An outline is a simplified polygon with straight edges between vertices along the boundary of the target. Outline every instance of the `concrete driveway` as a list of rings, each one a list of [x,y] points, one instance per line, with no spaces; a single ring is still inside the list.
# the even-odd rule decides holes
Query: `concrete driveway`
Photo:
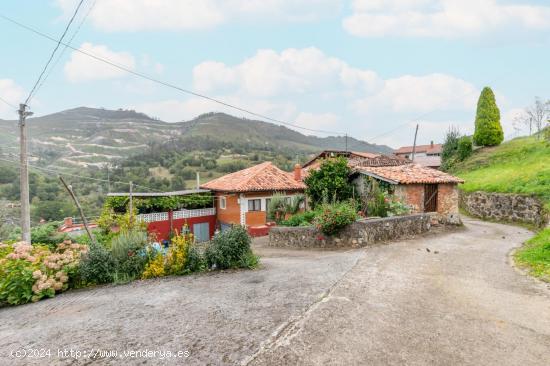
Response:
[[[531,235],[525,230],[514,227],[467,220],[465,230],[382,245],[363,250],[329,252],[280,250],[258,246],[264,268],[254,271],[241,271],[136,282],[128,285],[69,292],[53,299],[18,307],[0,309],[0,364],[149,364],[352,365],[427,365],[548,365],[550,350],[550,291],[547,286],[517,272],[508,262],[508,252]],[[10,352],[22,349],[49,349],[51,356],[12,359]],[[73,357],[62,352],[73,351]]]

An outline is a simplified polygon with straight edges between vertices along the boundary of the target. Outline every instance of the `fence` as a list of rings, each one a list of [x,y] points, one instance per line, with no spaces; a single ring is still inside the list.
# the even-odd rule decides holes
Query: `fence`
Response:
[[[196,217],[211,216],[216,214],[215,208],[205,208],[201,209],[187,210],[182,210],[174,211],[172,217],[174,220],[179,219],[193,218]],[[169,220],[169,212],[162,212],[158,213],[153,213],[136,215],[139,222],[144,222],[148,223],[152,222],[165,221]]]

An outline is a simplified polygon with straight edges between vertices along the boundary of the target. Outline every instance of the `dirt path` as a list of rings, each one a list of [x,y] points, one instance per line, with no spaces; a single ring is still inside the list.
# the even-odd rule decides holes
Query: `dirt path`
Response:
[[[466,230],[436,237],[412,240],[369,249],[355,267],[319,302],[314,305],[298,320],[254,358],[250,365],[477,365],[550,365],[550,292],[548,286],[520,274],[508,264],[507,253],[531,235],[525,229],[470,220],[466,220]]]
[[[53,299],[18,307],[0,309],[0,365],[163,364],[220,365],[246,364],[255,365],[517,365],[547,365],[550,353],[550,291],[548,287],[520,274],[507,263],[507,253],[530,235],[525,229],[468,220],[464,231],[437,235],[359,250],[334,252],[282,250],[259,247],[264,267],[256,271],[243,271],[135,282],[128,285],[69,292]],[[52,357],[19,359],[9,358],[10,351],[21,349],[50,349]],[[163,359],[158,354],[144,358],[143,350],[154,351],[189,352],[188,357]],[[60,355],[57,351],[81,351],[79,358]],[[133,358],[123,351],[143,351]],[[99,357],[90,360],[90,351]],[[117,351],[116,357],[104,352]]]

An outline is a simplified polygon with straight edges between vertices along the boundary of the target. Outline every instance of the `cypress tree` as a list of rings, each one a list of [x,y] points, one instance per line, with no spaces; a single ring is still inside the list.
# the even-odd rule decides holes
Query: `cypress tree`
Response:
[[[482,91],[478,101],[475,123],[475,132],[473,138],[475,144],[479,146],[493,146],[498,145],[503,141],[504,137],[503,130],[500,121],[500,112],[496,102],[494,94],[490,87],[485,87]]]

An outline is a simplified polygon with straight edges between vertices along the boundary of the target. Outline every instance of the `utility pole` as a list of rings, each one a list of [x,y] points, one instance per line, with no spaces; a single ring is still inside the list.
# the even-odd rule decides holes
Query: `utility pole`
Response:
[[[345,139],[345,150],[347,153],[348,149],[348,135],[346,132]]]
[[[416,150],[417,135],[419,126],[417,123],[414,138],[413,149],[411,159],[412,162],[414,162],[414,161]]]
[[[129,227],[132,228],[133,212],[133,196],[132,198],[133,192],[133,183],[131,180],[129,183]]]
[[[26,117],[31,116],[32,112],[26,110],[28,105],[20,103],[18,112],[19,114],[20,140],[20,189],[21,211],[21,218],[22,240],[23,241],[31,244],[30,206],[29,189],[28,163],[27,150],[27,138]]]
[[[108,189],[108,193],[111,193],[111,189],[110,176],[110,171],[109,164],[106,165],[107,169],[107,173]]]

